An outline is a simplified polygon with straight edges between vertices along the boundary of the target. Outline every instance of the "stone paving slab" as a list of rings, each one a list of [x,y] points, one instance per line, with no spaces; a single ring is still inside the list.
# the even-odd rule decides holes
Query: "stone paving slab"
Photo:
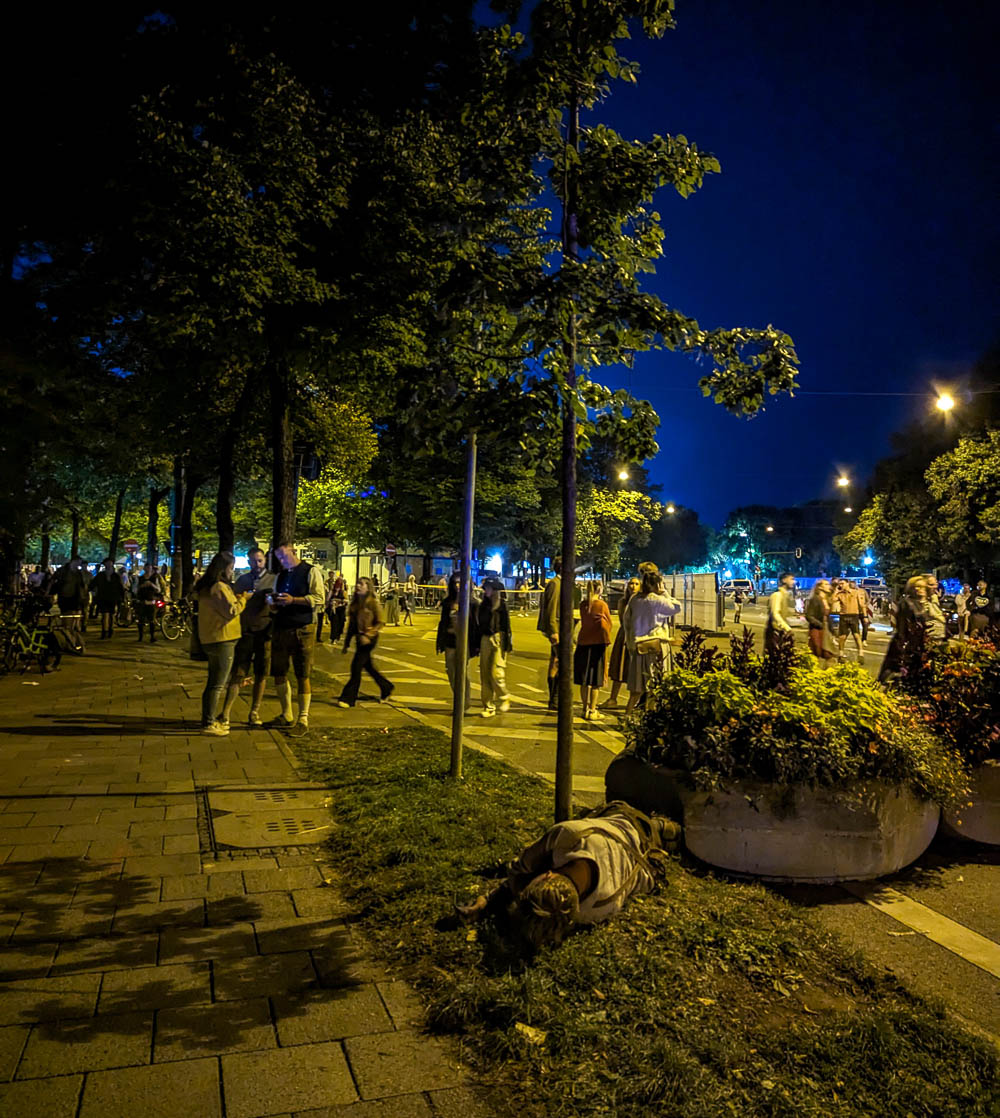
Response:
[[[222,1056],[222,1072],[227,1118],[257,1118],[354,1102],[358,1095],[342,1046],[337,1042],[278,1049],[273,1051]]]
[[[18,1082],[0,1087],[0,1118],[72,1118],[76,1118],[81,1090],[84,1080],[82,1075]]]
[[[388,1031],[394,1027],[375,986],[346,987],[337,991],[324,990],[301,996],[279,996],[272,999],[280,1045],[287,1046],[342,1039],[346,1037]]]
[[[157,1063],[278,1047],[267,997],[167,1009],[157,1013],[153,1060]]]
[[[12,1079],[29,1034],[29,1028],[20,1026],[9,1026],[0,1028],[0,1082],[6,1082]]]
[[[211,965],[207,963],[194,964],[171,964],[104,973],[97,1012],[102,1014],[129,1010],[147,1010],[209,1002],[211,998]]]
[[[148,1063],[153,1026],[153,1013],[127,1013],[90,1019],[52,1021],[34,1026],[17,1070],[17,1079],[36,1078]]]
[[[79,1118],[176,1118],[182,1114],[197,1118],[221,1118],[222,1112],[218,1062],[214,1059],[197,1059],[181,1062],[93,1073],[87,1076]]]
[[[427,1091],[466,1084],[468,1078],[467,1073],[457,1062],[450,1047],[441,1041],[408,1030],[349,1038],[344,1045],[361,1097],[368,1099],[419,1091]]]

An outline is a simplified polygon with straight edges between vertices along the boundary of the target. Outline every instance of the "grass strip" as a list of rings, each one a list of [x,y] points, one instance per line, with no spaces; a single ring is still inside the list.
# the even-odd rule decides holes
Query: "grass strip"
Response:
[[[374,951],[403,969],[425,999],[432,1029],[456,1036],[480,1077],[504,1090],[508,1109],[523,1116],[596,1115],[713,1117],[724,1115],[970,1117],[1000,1114],[1000,1069],[994,1050],[860,957],[810,916],[759,884],[726,880],[677,858],[656,895],[634,899],[620,917],[525,960],[488,927],[439,930],[437,924],[453,905],[493,885],[501,865],[551,824],[552,790],[543,782],[474,751],[466,752],[464,782],[447,779],[448,742],[437,730],[418,728],[332,731],[302,743],[309,776],[330,785],[335,825],[328,856],[344,877]]]

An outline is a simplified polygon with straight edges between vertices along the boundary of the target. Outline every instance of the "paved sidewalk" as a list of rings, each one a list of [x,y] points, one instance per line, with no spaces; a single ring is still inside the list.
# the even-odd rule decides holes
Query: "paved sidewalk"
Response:
[[[199,698],[206,668],[187,659],[182,642],[139,645],[132,630],[105,642],[93,639],[85,658],[67,657],[58,673],[0,678],[0,1117],[88,1118],[202,1116],[347,1115],[357,1118],[459,1115],[470,1118],[494,1112],[450,1048],[420,1031],[420,1009],[407,986],[369,961],[313,833],[326,831],[322,791],[301,778],[289,742],[273,732],[235,727],[227,739],[198,733]],[[313,724],[408,724],[408,716],[385,705],[334,713],[316,703]],[[219,839],[243,835],[241,849]]]

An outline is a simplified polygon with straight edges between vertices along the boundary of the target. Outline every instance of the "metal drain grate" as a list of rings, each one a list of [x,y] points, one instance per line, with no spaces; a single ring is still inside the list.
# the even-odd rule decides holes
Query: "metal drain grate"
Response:
[[[268,834],[272,836],[276,834],[291,836],[302,835],[317,829],[322,825],[309,818],[296,819],[283,817],[279,819],[266,819],[265,828]]]
[[[299,792],[289,791],[270,790],[268,791],[256,791],[252,793],[255,800],[259,802],[274,803],[278,804],[287,802],[300,800]]]

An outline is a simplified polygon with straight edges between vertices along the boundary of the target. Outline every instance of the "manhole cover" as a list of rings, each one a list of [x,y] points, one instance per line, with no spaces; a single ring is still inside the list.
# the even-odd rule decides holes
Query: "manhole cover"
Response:
[[[214,810],[240,812],[262,810],[277,810],[285,804],[296,810],[305,809],[318,810],[324,807],[328,801],[327,793],[321,789],[264,789],[243,791],[209,791],[209,805]]]
[[[236,848],[255,848],[287,845],[296,846],[322,842],[331,831],[331,821],[326,805],[326,793],[320,790],[266,790],[262,791],[208,793],[215,843]]]
[[[243,813],[221,812],[213,815],[213,828],[216,842],[227,846],[251,848],[286,845],[301,845],[322,842],[330,832],[331,826],[328,816],[312,811],[287,811],[277,812],[266,811]]]

